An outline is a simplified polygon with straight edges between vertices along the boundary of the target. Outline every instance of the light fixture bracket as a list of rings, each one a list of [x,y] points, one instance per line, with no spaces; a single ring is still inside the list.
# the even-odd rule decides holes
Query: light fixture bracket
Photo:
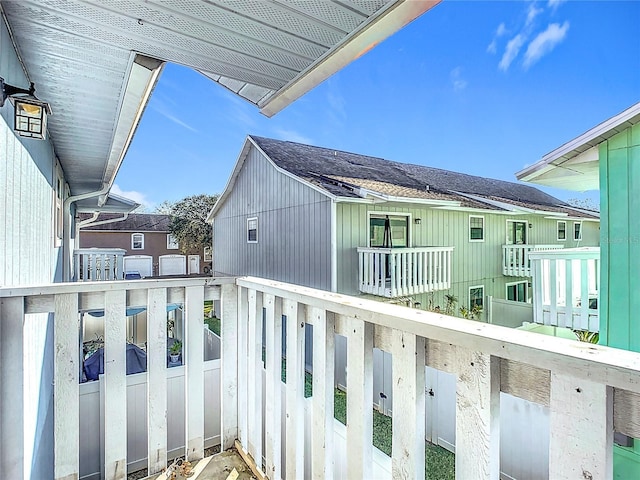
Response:
[[[19,136],[44,140],[46,137],[46,129],[47,115],[52,114],[51,109],[49,104],[38,99],[35,95],[35,86],[33,82],[30,83],[30,87],[26,89],[7,84],[1,76],[0,78],[0,107],[3,107],[7,98],[9,98],[14,106],[14,130]]]

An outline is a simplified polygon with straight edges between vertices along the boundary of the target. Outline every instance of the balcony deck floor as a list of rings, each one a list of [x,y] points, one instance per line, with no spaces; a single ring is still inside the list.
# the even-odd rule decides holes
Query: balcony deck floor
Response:
[[[193,475],[188,477],[177,476],[177,480],[182,480],[183,478],[191,480],[248,480],[256,478],[250,469],[234,448],[226,451],[207,457],[193,465]],[[167,474],[163,473],[159,475],[148,476],[143,480],[167,480]]]

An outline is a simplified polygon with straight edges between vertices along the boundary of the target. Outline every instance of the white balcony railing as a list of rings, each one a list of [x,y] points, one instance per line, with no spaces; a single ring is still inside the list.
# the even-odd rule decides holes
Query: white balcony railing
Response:
[[[503,275],[507,276],[526,277],[530,277],[532,273],[529,255],[532,252],[543,250],[549,250],[562,249],[563,245],[517,245],[503,245]]]
[[[123,259],[126,252],[124,249],[114,248],[86,248],[74,250],[74,281],[101,281],[120,280],[124,279],[124,274]]]
[[[640,438],[640,427],[631,414],[640,410],[640,354],[551,337],[257,278],[219,279],[180,279],[74,283],[32,287],[0,287],[0,412],[3,428],[0,432],[0,470],[5,478],[23,478],[23,466],[31,461],[21,448],[25,422],[25,345],[24,320],[29,314],[52,312],[54,349],[53,388],[54,479],[79,478],[79,310],[105,309],[105,364],[103,398],[104,411],[100,413],[104,431],[103,478],[124,480],[130,460],[127,447],[126,307],[145,305],[147,309],[147,386],[143,397],[146,404],[147,462],[150,474],[166,467],[168,425],[177,418],[168,418],[166,354],[166,303],[184,303],[184,408],[176,422],[184,428],[185,456],[193,461],[204,456],[205,422],[220,418],[222,448],[237,444],[269,478],[377,478],[416,479],[425,477],[425,365],[456,375],[456,479],[498,479],[500,470],[500,391],[549,407],[549,478],[585,478],[612,479],[613,431]],[[392,354],[393,413],[390,475],[377,468],[380,458],[372,445],[373,355],[374,346]],[[205,407],[203,352],[203,299],[220,299],[222,320],[221,409]],[[341,440],[334,427],[334,350],[336,333],[347,338],[347,423]],[[313,325],[313,397],[304,399],[306,324]],[[283,341],[286,354],[286,382],[282,382]],[[266,340],[263,360],[263,333]]]
[[[599,301],[600,249],[596,247],[575,248],[531,253],[533,294],[534,323],[571,328],[575,330],[599,332]]]
[[[357,249],[359,260],[359,288],[361,292],[389,298],[404,296],[449,289],[451,285],[451,255],[454,247],[379,248],[370,248],[361,247]]]

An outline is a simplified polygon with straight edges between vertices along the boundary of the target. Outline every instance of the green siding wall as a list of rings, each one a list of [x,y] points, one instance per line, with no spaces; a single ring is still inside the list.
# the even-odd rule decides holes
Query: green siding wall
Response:
[[[599,222],[583,222],[583,241],[573,242],[573,220],[567,220],[567,241],[557,241],[557,220],[547,218],[543,215],[513,215],[449,210],[429,208],[424,206],[388,203],[376,205],[359,203],[337,203],[337,224],[338,292],[358,295],[358,259],[356,248],[368,246],[368,212],[399,212],[411,215],[412,222],[410,227],[412,246],[453,246],[452,263],[452,285],[451,290],[413,296],[414,300],[421,303],[421,308],[426,308],[430,305],[444,307],[444,295],[448,293],[458,297],[458,305],[468,305],[468,290],[470,286],[484,285],[485,297],[489,295],[502,299],[506,298],[506,284],[527,279],[516,277],[506,277],[502,275],[502,247],[506,242],[507,220],[526,221],[532,225],[527,231],[529,244],[560,244],[569,247],[599,245]],[[469,242],[469,214],[485,216],[485,242]],[[420,226],[413,223],[414,218],[421,218]]]
[[[634,125],[599,145],[599,151],[602,223],[601,248],[600,342],[610,346],[636,351],[640,351],[640,259],[640,220],[638,216],[640,209],[640,131],[640,125]]]

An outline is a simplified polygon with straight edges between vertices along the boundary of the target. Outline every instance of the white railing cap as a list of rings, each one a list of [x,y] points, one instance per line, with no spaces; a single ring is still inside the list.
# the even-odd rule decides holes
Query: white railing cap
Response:
[[[576,248],[566,248],[554,250],[529,252],[529,258],[533,260],[542,259],[593,259],[598,260],[600,257],[600,247],[580,247]]]
[[[357,247],[357,253],[400,253],[423,252],[445,252],[454,250],[453,246],[432,246],[428,247]]]
[[[106,254],[123,255],[126,253],[126,249],[116,248],[108,248],[92,247],[90,248],[79,248],[74,250],[74,255],[91,254]]]

